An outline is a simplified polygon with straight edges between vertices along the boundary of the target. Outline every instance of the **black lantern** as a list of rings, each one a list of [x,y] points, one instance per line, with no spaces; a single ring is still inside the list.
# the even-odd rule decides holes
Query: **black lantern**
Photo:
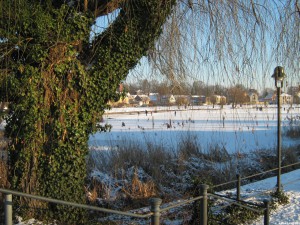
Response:
[[[286,75],[284,72],[284,68],[280,66],[277,66],[274,70],[274,72],[272,76],[273,79],[274,77],[275,81],[275,86],[278,87],[279,87],[279,83],[281,88],[282,86],[283,88],[283,81]]]

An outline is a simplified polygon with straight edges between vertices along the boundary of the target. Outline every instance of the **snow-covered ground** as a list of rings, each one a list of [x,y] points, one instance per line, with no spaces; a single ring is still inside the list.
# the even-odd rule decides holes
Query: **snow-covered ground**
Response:
[[[173,151],[177,149],[179,141],[186,135],[192,135],[200,146],[204,149],[216,143],[226,149],[230,153],[238,153],[249,152],[261,149],[273,149],[276,153],[277,143],[277,105],[271,105],[267,107],[261,106],[263,108],[250,106],[241,108],[233,109],[229,105],[223,108],[208,106],[182,108],[174,107],[146,108],[127,108],[113,109],[105,114],[103,125],[107,123],[112,125],[112,132],[91,135],[89,143],[94,149],[107,149],[124,144],[124,140],[137,142],[146,148],[148,142],[149,143],[163,146],[167,149]],[[289,205],[280,205],[277,210],[272,212],[270,218],[270,224],[300,224],[300,170],[296,170],[282,175],[282,181],[283,189],[290,199]],[[241,192],[241,196],[245,198],[262,198],[264,192],[269,192],[275,189],[276,185],[276,177],[274,177],[243,186]],[[285,130],[291,125],[291,118],[295,118],[300,115],[300,105],[291,106],[287,105],[282,107],[281,111],[282,129],[282,146],[296,145],[300,144],[300,139],[288,139],[284,134]],[[263,224],[263,217],[251,224]]]
[[[271,225],[279,224],[298,225],[300,224],[300,170],[296,170],[282,175],[281,180],[285,194],[289,197],[289,204],[285,205],[278,205],[278,207],[275,211],[271,211],[270,220]],[[241,196],[252,198],[257,198],[260,193],[266,192],[273,189],[276,185],[277,179],[276,177],[272,177],[267,179],[256,182],[241,187]],[[263,221],[263,216],[256,221],[250,224],[257,225],[262,225],[264,220]]]
[[[171,151],[177,151],[178,143],[185,135],[192,135],[197,143],[204,149],[212,145],[217,144],[224,148],[230,153],[241,153],[254,151],[260,149],[273,149],[276,153],[277,137],[277,105],[271,105],[267,107],[262,106],[262,108],[253,106],[233,109],[229,106],[224,106],[223,110],[217,105],[214,109],[212,106],[190,107],[185,107],[127,108],[113,109],[106,113],[102,125],[108,124],[112,125],[111,132],[99,133],[90,136],[89,144],[91,148],[98,150],[108,150],[123,144],[127,141],[132,141],[146,148],[148,144],[163,146]],[[270,218],[270,224],[300,224],[300,170],[296,170],[282,175],[282,184],[285,192],[289,197],[290,203],[286,205],[279,205],[276,211],[272,211]],[[276,176],[257,182],[242,186],[241,195],[244,198],[264,198],[263,193],[274,189],[276,185]],[[282,106],[282,146],[296,145],[300,145],[300,139],[290,139],[285,136],[284,131],[291,125],[289,120],[300,116],[300,105],[287,106]],[[263,224],[263,218],[259,218],[256,222],[252,223],[256,225]],[[28,224],[34,224],[21,222],[17,225]],[[235,190],[228,190],[224,192],[235,192]],[[174,220],[171,224],[175,224]]]
[[[271,211],[270,216],[270,225],[275,225],[279,224],[284,225],[300,225],[300,170],[296,170],[282,175],[282,179],[281,180],[285,194],[289,196],[289,200],[290,202],[286,205],[279,205],[275,211]],[[275,176],[267,179],[252,183],[241,187],[241,197],[249,199],[257,198],[266,199],[262,194],[275,189],[277,180]],[[35,220],[32,219],[25,222],[21,222],[14,224],[17,225],[42,224]],[[247,225],[264,225],[264,218],[260,216],[255,222],[249,223]],[[173,221],[169,224],[176,225],[181,224],[181,220],[176,221],[178,222]],[[223,192],[235,192],[235,190],[229,190]],[[127,224],[139,224],[133,222]],[[145,223],[149,225],[149,222]]]
[[[105,114],[103,125],[107,123],[112,125],[112,132],[101,133],[97,133],[91,136],[89,142],[90,146],[94,146],[101,148],[118,146],[124,144],[124,140],[136,142],[146,147],[148,143],[161,146],[172,151],[176,150],[178,146],[178,142],[188,135],[195,138],[195,141],[204,149],[217,143],[220,147],[224,147],[230,153],[241,153],[268,148],[272,148],[276,149],[277,141],[277,108],[275,104],[261,109],[251,106],[241,108],[233,109],[229,106],[224,106],[224,110],[218,106],[214,107],[208,106],[181,108],[176,107],[144,108],[127,108],[113,109]],[[300,115],[300,105],[291,106],[287,105],[282,107],[281,113],[282,127],[282,133],[289,125],[290,119]],[[300,142],[300,140],[291,140],[282,135],[282,146],[294,145]]]

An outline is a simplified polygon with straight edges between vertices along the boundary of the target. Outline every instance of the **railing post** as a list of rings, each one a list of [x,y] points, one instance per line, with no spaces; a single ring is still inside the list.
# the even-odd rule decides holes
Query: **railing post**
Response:
[[[207,225],[207,220],[208,222],[207,215],[207,211],[208,213],[207,206],[207,191],[209,186],[204,184],[202,184],[201,187],[201,195],[204,197],[201,199],[201,203],[200,206],[201,204],[200,217],[200,224],[203,225]]]
[[[238,174],[236,175],[237,179],[237,185],[236,189],[237,187],[236,194],[236,200],[239,201],[240,199],[240,192],[241,182],[241,178],[240,174]]]
[[[5,194],[5,203],[4,201],[5,209],[5,225],[13,225],[12,220],[12,194]]]
[[[159,225],[160,223],[160,206],[162,202],[162,199],[158,198],[152,198],[153,199],[150,199],[151,207],[151,211],[153,214],[151,217],[151,225]]]
[[[265,209],[264,214],[264,225],[269,225],[269,200],[265,199],[267,200],[264,200],[264,205]]]

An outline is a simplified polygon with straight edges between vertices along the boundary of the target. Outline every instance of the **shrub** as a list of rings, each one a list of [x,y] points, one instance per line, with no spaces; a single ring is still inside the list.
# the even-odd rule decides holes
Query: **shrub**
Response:
[[[215,162],[226,162],[230,160],[231,159],[230,154],[229,154],[224,146],[222,147],[221,147],[217,144],[213,145],[211,145],[208,150],[207,154],[205,156],[206,159]]]
[[[126,200],[132,203],[139,204],[135,207],[145,206],[148,205],[148,199],[152,197],[157,195],[157,189],[155,183],[151,180],[146,181],[142,181],[138,176],[136,169],[131,180],[131,182],[126,183],[122,188],[122,192],[126,195]]]
[[[242,224],[247,223],[245,224],[250,224],[250,222],[256,219],[260,216],[263,215],[263,211],[257,212],[251,210],[242,206],[233,204],[230,204],[226,207],[221,207],[221,210],[215,210],[215,212],[213,207],[217,205],[212,206],[209,210],[210,214],[209,215],[211,219],[209,220],[209,224],[229,224],[235,225]],[[289,201],[288,196],[285,195],[284,192],[280,191],[280,192],[276,191],[270,194],[272,198],[270,206],[270,210],[272,210],[276,209],[277,204],[287,204]],[[258,205],[260,204],[254,205],[250,205],[244,202],[239,202],[239,204],[249,207],[250,207],[256,210],[259,210],[264,208],[264,204]],[[217,223],[213,222],[218,221]]]
[[[287,172],[300,168],[300,163],[299,162],[300,150],[299,146],[295,146],[297,147],[291,147],[285,148],[282,152],[282,166],[291,165],[291,164],[296,164],[296,165],[290,166],[282,169],[283,172]],[[297,164],[295,163],[299,163],[299,164]]]
[[[185,136],[181,136],[181,140],[178,145],[178,150],[175,154],[177,167],[176,165],[174,168],[174,172],[177,174],[182,174],[184,171],[188,170],[189,164],[188,166],[188,162],[191,162],[191,158],[196,159],[202,158],[203,154],[200,147],[197,143],[196,138],[189,133]]]
[[[234,205],[234,204],[227,207],[226,208],[224,212],[216,216],[217,219],[221,221],[221,224],[227,224],[236,225],[251,221],[259,217],[263,213],[259,213],[243,207],[242,206]],[[251,206],[251,208],[254,208],[254,206]],[[255,209],[258,209],[258,207],[255,207]],[[246,206],[246,205],[244,202],[243,204]]]
[[[100,151],[92,149],[87,159],[88,165],[88,171],[92,171],[93,169],[97,169],[104,172],[111,173],[115,173],[115,175],[118,175],[118,170],[121,169],[126,170],[132,167],[141,168],[148,174],[158,183],[162,183],[166,182],[162,167],[164,167],[164,170],[170,170],[170,167],[174,167],[172,161],[174,158],[173,154],[167,151],[164,151],[163,147],[151,145],[151,143],[147,143],[147,149],[143,149],[139,143],[132,141],[124,141],[119,147],[106,151]]]
[[[253,159],[256,160],[261,165],[261,169],[264,171],[276,168],[277,166],[277,156],[275,150],[276,149],[261,149],[254,152],[254,154],[255,158]]]
[[[181,140],[179,143],[177,155],[179,161],[185,161],[189,159],[191,157],[201,157],[203,154],[198,144],[197,145],[196,137],[189,133],[185,136],[183,136],[182,135]]]
[[[261,149],[249,154],[230,155],[226,149],[217,144],[211,146],[205,152],[200,148],[192,135],[188,136],[181,136],[182,140],[177,153],[171,153],[162,146],[156,146],[146,142],[146,150],[137,142],[128,140],[123,142],[119,147],[108,151],[103,151],[91,150],[88,163],[91,169],[96,168],[112,177],[119,182],[116,186],[123,192],[115,199],[120,202],[110,203],[112,204],[130,208],[148,205],[144,198],[158,195],[166,200],[169,196],[174,201],[174,197],[179,198],[183,196],[195,196],[199,195],[199,184],[205,183],[212,187],[217,191],[233,188],[236,183],[231,181],[235,181],[237,172],[241,172],[242,177],[248,176],[277,167],[277,160],[276,149]],[[243,221],[255,218],[256,214],[242,207],[233,206],[227,209],[226,215],[235,210],[229,218],[222,218],[229,223],[234,224],[238,221]],[[282,150],[282,166],[296,162],[300,151],[298,147],[290,147]],[[106,187],[98,183],[99,187],[96,195],[91,188],[91,197],[96,196],[103,198],[104,193],[109,194],[111,187]],[[254,178],[250,178],[242,181],[246,182],[262,179],[273,175],[276,172],[262,174]],[[145,177],[132,173],[132,168],[136,168],[142,171]],[[198,210],[199,205],[195,204],[193,209],[195,216]],[[282,170],[295,169],[296,165]],[[193,221],[198,221],[196,216]],[[227,184],[220,186],[218,185],[223,183]],[[278,199],[273,202],[279,202]]]
[[[289,199],[287,195],[282,191],[280,191],[276,190],[276,191],[271,193],[272,201],[271,206],[272,208],[276,208],[276,204],[279,203],[277,204],[282,204],[284,205],[289,203]]]
[[[290,137],[291,138],[299,138],[300,136],[300,116],[298,115],[294,116],[290,117],[292,118],[287,117],[288,121],[289,121],[289,125],[286,130],[285,132],[286,136]]]

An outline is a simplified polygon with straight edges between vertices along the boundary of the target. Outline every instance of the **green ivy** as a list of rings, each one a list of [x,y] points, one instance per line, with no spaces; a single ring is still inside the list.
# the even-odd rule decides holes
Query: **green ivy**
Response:
[[[288,204],[289,202],[289,198],[282,190],[280,191],[277,190],[271,193],[272,200],[271,204],[273,208],[274,207],[276,206],[276,203],[283,205]]]
[[[1,48],[1,55],[5,56],[0,59],[1,97],[6,96],[11,103],[11,113],[7,118],[6,135],[11,141],[9,146],[11,175],[11,184],[13,189],[28,193],[79,203],[85,203],[85,196],[84,189],[86,173],[86,156],[88,152],[88,140],[91,133],[98,131],[106,131],[110,129],[110,125],[98,126],[109,100],[118,97],[116,91],[119,84],[152,46],[161,32],[161,27],[175,2],[175,0],[162,1],[158,0],[147,0],[129,1],[122,8],[118,17],[111,26],[91,41],[90,36],[91,27],[95,20],[92,9],[83,10],[82,1],[77,1],[72,5],[64,4],[65,1],[54,1],[20,0],[18,1],[5,1],[1,3],[0,37],[7,48]],[[17,205],[24,209],[22,216],[28,217],[33,216],[40,219],[46,220],[56,219],[58,224],[86,224],[86,211],[49,203],[35,201],[30,199],[20,198]]]

